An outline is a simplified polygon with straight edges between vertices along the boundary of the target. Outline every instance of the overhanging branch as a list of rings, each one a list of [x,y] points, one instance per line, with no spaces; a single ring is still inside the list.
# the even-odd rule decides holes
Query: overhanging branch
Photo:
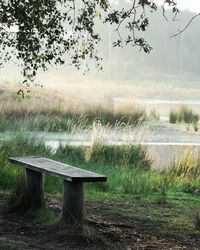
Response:
[[[171,35],[171,37],[175,37],[179,35],[185,31],[190,25],[194,20],[195,19],[199,16],[200,16],[200,13],[196,14],[198,15],[193,16],[185,27],[177,33],[173,35]]]

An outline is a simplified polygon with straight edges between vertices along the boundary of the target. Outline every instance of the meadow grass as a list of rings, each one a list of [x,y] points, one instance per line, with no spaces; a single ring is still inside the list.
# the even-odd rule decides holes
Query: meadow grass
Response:
[[[193,223],[191,217],[196,213],[195,222],[195,227],[198,228],[199,224],[199,204],[200,200],[199,195],[200,191],[199,162],[189,155],[184,155],[180,162],[174,165],[168,170],[151,170],[151,159],[148,158],[146,149],[139,146],[128,145],[116,146],[105,145],[101,142],[95,143],[90,147],[61,145],[54,153],[41,142],[34,138],[30,139],[25,139],[22,135],[8,141],[4,141],[0,142],[0,186],[1,190],[11,192],[24,182],[24,172],[23,168],[12,165],[8,160],[8,156],[37,155],[47,157],[85,169],[106,175],[109,180],[105,183],[87,183],[85,188],[87,201],[101,201],[107,203],[106,208],[103,212],[112,215],[116,212],[118,217],[120,216],[134,220],[150,220],[152,224],[156,221],[155,228],[159,223],[164,223],[166,232],[171,232],[169,225],[175,227],[180,226],[179,230],[183,236],[186,228],[190,230],[194,229]],[[11,95],[10,90],[7,92],[0,90],[0,97],[1,101],[0,112],[0,131],[4,131],[11,130],[16,131],[33,130],[58,131],[71,131],[83,129],[90,127],[91,129],[95,121],[100,121],[104,126],[107,122],[112,126],[124,125],[125,129],[128,128],[127,124],[131,126],[142,122],[147,116],[145,111],[134,106],[115,105],[109,97],[105,99],[101,94],[100,100],[95,96],[90,104],[85,99],[91,99],[86,88],[85,95],[87,98],[76,101],[77,93],[73,95],[73,91],[66,97],[46,93],[42,96],[36,92],[32,92],[30,96],[24,99],[19,99],[16,95]],[[45,177],[45,193],[47,197],[62,197],[63,187],[63,180],[47,175]],[[52,213],[46,211],[37,211],[37,216],[39,221],[54,221],[57,219],[52,217]],[[157,120],[158,116],[154,110],[150,114],[150,118]],[[128,87],[127,93],[130,94],[136,90]],[[139,112],[135,119],[135,110]]]
[[[59,147],[57,151],[53,153],[42,143],[34,139],[28,140],[20,136],[9,141],[1,142],[0,147],[0,187],[2,191],[9,194],[9,203],[10,209],[15,208],[20,199],[24,183],[24,171],[22,167],[13,166],[8,160],[8,156],[38,155],[46,157],[84,169],[106,175],[108,179],[107,182],[99,183],[85,183],[85,190],[86,200],[93,203],[97,201],[97,207],[99,203],[106,204],[106,208],[103,214],[125,218],[127,221],[132,220],[140,221],[147,220],[153,225],[165,225],[165,232],[168,233],[175,229],[177,234],[182,236],[199,229],[200,178],[198,175],[199,164],[195,165],[194,170],[192,170],[193,163],[187,157],[178,165],[174,165],[169,171],[151,170],[151,163],[146,155],[145,165],[143,157],[146,153],[145,149],[140,146],[133,146],[128,147],[123,145],[119,148],[114,146],[100,145],[95,145],[90,148],[82,146],[77,147],[68,145]],[[45,192],[46,200],[52,199],[61,200],[63,189],[63,180],[46,174],[45,179]],[[48,207],[46,210],[36,211],[31,215],[35,215],[39,223],[48,223],[57,222],[60,216],[55,216]],[[95,157],[92,156],[88,158],[88,150],[94,153]],[[121,161],[122,151],[126,157]],[[107,157],[109,152],[113,157]],[[115,152],[120,152],[118,156]],[[188,160],[191,165],[188,165]]]
[[[151,162],[146,154],[146,150],[140,146],[128,145],[117,146],[99,145],[95,144],[90,147],[81,146],[77,147],[68,145],[59,147],[57,151],[53,153],[42,143],[33,139],[25,139],[22,137],[18,137],[9,141],[5,141],[0,144],[0,189],[7,190],[15,189],[17,184],[21,179],[24,172],[22,168],[14,166],[8,162],[8,156],[37,155],[47,157],[85,169],[106,175],[109,180],[105,183],[92,183],[88,184],[86,189],[88,193],[112,193],[147,196],[157,195],[157,203],[166,203],[168,192],[179,192],[195,194],[199,192],[200,188],[199,163],[193,164],[193,161],[188,163],[189,159],[181,161],[170,169],[165,171],[151,170]],[[45,185],[47,193],[61,193],[63,187],[61,179],[47,175]]]
[[[0,92],[0,98],[1,102],[0,109],[0,131],[2,132],[8,130],[22,130],[31,131],[35,130],[40,131],[53,131],[51,132],[71,131],[75,129],[84,129],[92,125],[97,120],[103,125],[115,126],[121,124],[135,126],[146,119],[146,114],[144,109],[133,104],[115,104],[112,100],[112,98],[101,96],[93,101],[88,95],[88,99],[80,97],[80,93],[73,94],[63,95],[50,92],[33,91],[25,96],[25,98],[21,98],[17,96],[11,91],[7,90],[6,94]]]

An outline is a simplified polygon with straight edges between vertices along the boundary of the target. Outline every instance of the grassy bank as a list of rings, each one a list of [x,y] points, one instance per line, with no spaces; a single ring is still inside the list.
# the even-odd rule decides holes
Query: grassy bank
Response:
[[[96,241],[96,233],[99,229],[105,239],[105,232],[109,231],[108,238],[113,240],[120,239],[127,241],[127,245],[134,249],[195,249],[199,249],[200,243],[199,237],[200,223],[200,160],[192,155],[184,155],[179,163],[173,165],[170,169],[161,171],[151,168],[152,163],[145,148],[131,145],[109,146],[102,143],[110,132],[109,128],[121,126],[124,130],[120,136],[120,140],[124,136],[131,141],[141,141],[144,136],[152,131],[143,125],[142,129],[132,135],[128,130],[147,119],[158,119],[157,109],[151,111],[148,116],[144,110],[132,105],[116,104],[111,97],[101,92],[101,84],[91,92],[92,84],[79,89],[80,84],[72,91],[69,84],[63,94],[56,92],[57,87],[52,91],[34,91],[23,100],[9,91],[0,90],[0,131],[36,131],[71,132],[91,128],[92,142],[99,141],[90,147],[60,146],[54,153],[35,137],[29,140],[20,136],[8,141],[0,142],[0,174],[1,206],[2,212],[6,203],[2,203],[2,197],[16,189],[20,190],[24,177],[24,169],[13,165],[8,160],[8,156],[39,155],[53,159],[108,176],[107,183],[85,183],[86,207],[85,225],[93,226],[95,237],[92,241]],[[61,203],[63,188],[63,179],[45,175],[45,201],[48,209],[37,211],[36,221],[37,227],[35,231],[32,217],[28,216],[28,226],[24,226],[15,215],[15,212],[10,214],[11,219],[2,219],[3,213],[0,213],[0,219],[5,227],[3,232],[3,225],[0,233],[4,236],[0,241],[0,247],[2,241],[9,242],[5,234],[9,234],[14,249],[19,242],[28,239],[28,244],[33,244],[37,234],[39,239],[45,235],[48,248],[50,238],[60,244],[65,242],[67,249],[71,243],[67,241],[70,235],[64,231],[64,238],[55,232],[50,235],[48,230],[41,234],[41,228],[45,228],[47,224],[57,222],[61,213]],[[119,94],[116,90],[118,87],[114,86],[112,96],[119,97],[124,93],[128,94],[131,102],[134,91],[140,98],[140,93],[133,87],[123,86]],[[76,234],[73,240],[77,245],[78,250],[80,246]],[[174,247],[174,244],[182,244],[187,247]],[[44,244],[38,244],[34,249],[39,249]],[[16,233],[16,241],[12,240]],[[12,200],[14,206],[17,200]],[[152,246],[152,242],[159,245]],[[156,95],[153,90],[152,96]],[[92,236],[89,231],[88,236]],[[96,249],[92,245],[91,249]]]
[[[33,139],[29,140],[19,137],[12,140],[4,142],[0,144],[0,190],[10,192],[23,184],[24,174],[23,168],[14,166],[8,162],[8,156],[37,155],[47,157],[85,169],[106,175],[109,180],[105,183],[87,183],[85,188],[87,204],[87,216],[98,225],[105,221],[111,222],[115,225],[122,223],[126,229],[128,225],[138,231],[144,235],[151,235],[159,238],[170,239],[187,244],[193,245],[192,238],[198,239],[200,226],[200,211],[199,207],[200,201],[200,192],[199,161],[192,158],[188,155],[170,169],[166,171],[151,170],[151,161],[148,157],[145,149],[140,146],[123,145],[121,146],[109,146],[97,143],[89,148],[84,147],[60,146],[54,154],[41,143]],[[62,179],[52,177],[48,175],[45,178],[45,192],[47,204],[55,204],[57,213],[57,217],[51,210],[45,210],[38,213],[37,220],[43,223],[55,222],[58,218],[60,199],[62,199],[63,183]]]
[[[131,195],[139,195],[145,197],[157,196],[158,202],[165,203],[169,193],[178,193],[195,195],[200,192],[199,161],[194,162],[189,156],[184,159],[167,171],[151,170],[151,161],[148,157],[145,149],[140,146],[127,145],[117,146],[108,146],[97,143],[88,148],[81,146],[77,147],[69,146],[60,146],[54,154],[41,143],[33,139],[29,140],[20,137],[13,140],[3,142],[0,146],[0,188],[6,190],[14,189],[23,173],[22,169],[12,165],[8,161],[8,156],[27,155],[39,155],[51,158],[65,163],[69,163],[81,168],[104,174],[108,177],[108,183],[103,183],[87,184],[87,190],[88,194],[94,194],[93,198],[99,194],[117,194],[122,195],[126,194]],[[46,177],[46,188],[47,192],[59,193],[62,192],[62,180],[48,176]]]
[[[1,103],[0,108],[0,131],[11,130],[22,130],[31,131],[35,130],[40,131],[50,131],[54,132],[67,131],[72,131],[76,129],[84,129],[92,126],[95,121],[99,121],[103,125],[115,126],[124,125],[130,125],[135,126],[145,120],[147,116],[144,109],[132,104],[126,104],[122,103],[116,104],[111,97],[100,96],[100,97],[94,99],[94,96],[80,97],[80,93],[69,93],[66,95],[50,91],[42,91],[34,90],[23,98],[15,94],[14,90],[0,90],[0,99]]]

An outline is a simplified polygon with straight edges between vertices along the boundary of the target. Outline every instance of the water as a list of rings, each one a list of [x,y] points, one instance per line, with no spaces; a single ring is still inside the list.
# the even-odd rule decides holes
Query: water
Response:
[[[192,154],[195,158],[200,150],[200,143],[184,143],[164,142],[142,142],[138,143],[132,143],[135,145],[137,144],[146,147],[149,156],[152,161],[152,168],[156,168],[163,169],[167,168],[181,159],[183,155],[188,154]],[[51,140],[47,141],[44,142],[46,146],[51,148],[54,153],[58,147],[62,144],[63,146],[65,145],[69,145],[78,146],[83,145],[87,147],[91,146],[91,142],[89,141],[68,141],[70,142],[64,141]],[[123,145],[126,143],[122,142],[117,142],[119,143],[110,143],[110,145]]]
[[[131,101],[134,103],[147,104],[157,105],[155,104],[162,104],[179,105],[185,105],[200,106],[200,101],[198,100],[168,100],[164,100],[149,98],[144,98],[146,99],[135,100]],[[130,102],[129,98],[128,100],[127,100],[121,97],[114,97],[113,100],[115,102]]]

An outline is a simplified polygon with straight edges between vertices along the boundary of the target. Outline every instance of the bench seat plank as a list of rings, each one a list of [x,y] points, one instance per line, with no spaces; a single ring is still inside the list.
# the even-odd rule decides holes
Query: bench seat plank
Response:
[[[85,170],[74,167],[63,163],[57,162],[53,160],[42,157],[30,156],[26,156],[24,157],[11,157],[10,156],[9,161],[15,164],[21,165],[31,169],[37,171],[44,173],[46,172],[52,175],[61,177],[66,180],[72,182],[91,182],[106,181],[107,177],[103,175],[98,174]]]

